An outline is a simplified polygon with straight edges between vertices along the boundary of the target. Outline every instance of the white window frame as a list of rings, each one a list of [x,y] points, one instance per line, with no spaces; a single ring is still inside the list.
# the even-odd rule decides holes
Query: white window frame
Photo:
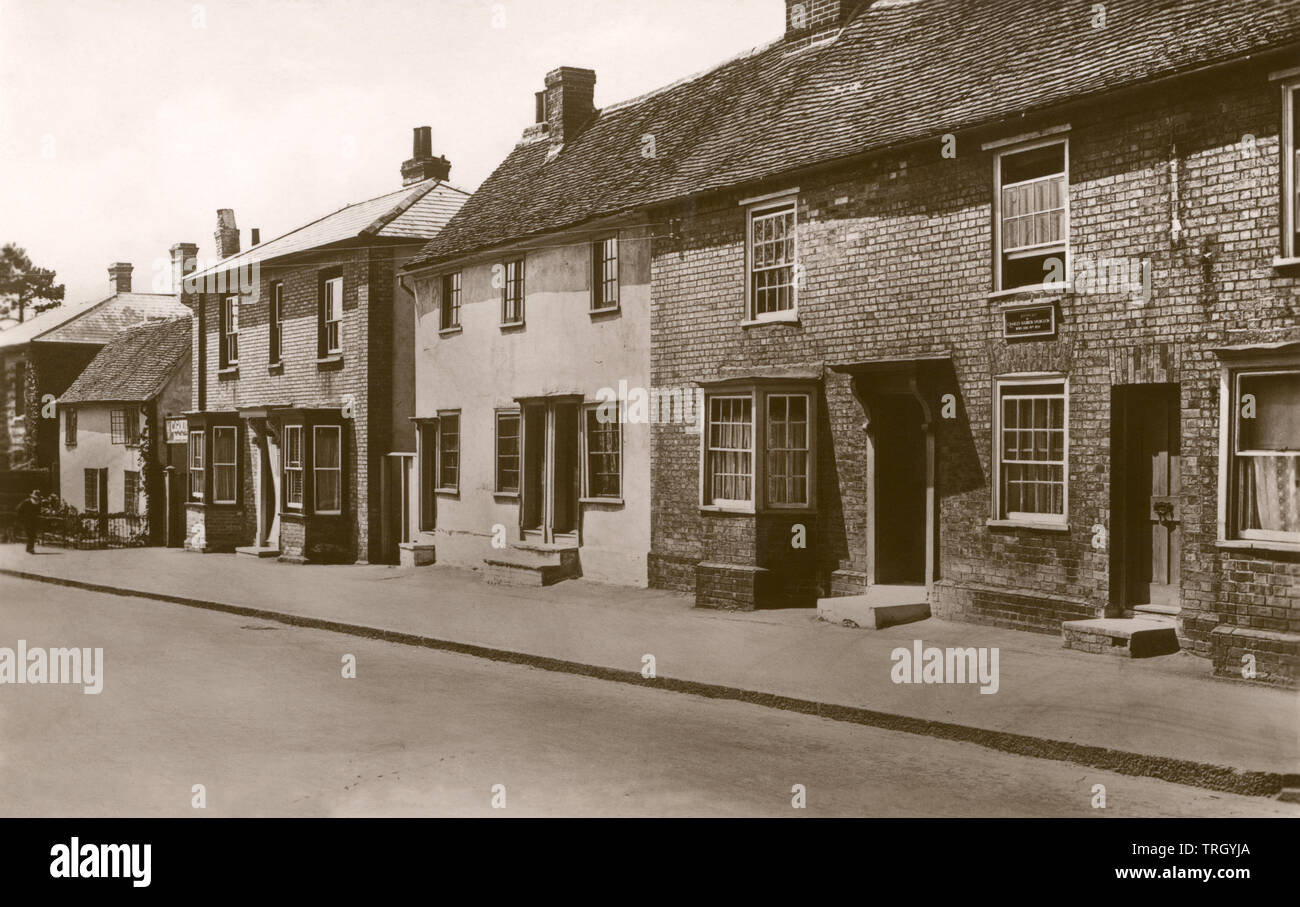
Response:
[[[1236,468],[1239,457],[1272,456],[1293,456],[1300,460],[1300,452],[1238,450],[1241,414],[1241,378],[1277,375],[1300,375],[1300,361],[1268,361],[1241,363],[1224,370],[1224,396],[1227,408],[1221,423],[1223,427],[1220,463],[1220,504],[1219,535],[1220,541],[1258,542],[1291,550],[1300,550],[1300,533],[1289,533],[1258,529],[1239,529],[1240,518],[1236,488]]]
[[[1070,236],[1071,216],[1070,191],[1071,187],[1070,166],[1070,144],[1068,135],[1054,135],[1050,137],[999,147],[994,153],[994,188],[992,204],[992,219],[994,264],[994,278],[993,289],[994,293],[1025,293],[1036,289],[1061,290],[1072,285],[1072,264]],[[1058,144],[1063,146],[1064,205],[1062,225],[1063,239],[1059,245],[1064,266],[1064,278],[1062,283],[1047,283],[1046,278],[1041,282],[1008,289],[1003,284],[1002,213],[1002,164],[1004,158]],[[1055,242],[1033,247],[1035,254],[1046,254],[1057,248]]]
[[[312,452],[313,504],[312,513],[319,515],[338,515],[342,513],[344,497],[343,478],[343,461],[344,457],[342,427],[338,425],[314,425],[312,429]],[[319,508],[319,474],[324,472],[333,472],[337,474],[337,507]],[[320,466],[318,460],[321,447],[319,440],[321,433],[331,432],[335,435],[337,442],[338,466]]]
[[[222,301],[221,325],[224,341],[223,347],[225,357],[221,363],[222,368],[237,366],[239,362],[239,315],[240,297],[235,295],[225,297]]]
[[[705,394],[704,430],[701,441],[702,460],[701,465],[701,505],[704,509],[729,511],[754,512],[757,507],[757,481],[758,435],[757,416],[758,402],[752,388],[742,391],[727,390]],[[714,453],[745,452],[746,448],[715,448],[711,445],[713,402],[722,400],[745,401],[750,404],[749,478],[750,498],[744,499],[716,498],[712,485],[712,457]]]
[[[284,425],[284,448],[283,483],[284,509],[299,512],[304,511],[305,489],[304,425],[297,423]],[[298,494],[299,498],[296,503],[291,499],[289,476],[297,475]],[[293,456],[295,445],[291,438],[296,438],[296,457]]]
[[[816,428],[815,417],[815,395],[809,391],[782,389],[768,389],[761,394],[763,411],[762,416],[762,451],[763,461],[761,470],[763,481],[762,489],[764,506],[771,510],[807,510],[814,506],[815,490],[814,440]],[[789,398],[802,397],[805,401],[805,447],[803,451],[806,456],[805,494],[803,502],[773,503],[768,494],[768,456],[772,451],[769,444],[770,437],[769,399],[774,398]],[[797,448],[787,448],[780,450],[798,452]]]
[[[624,464],[625,456],[623,422],[624,405],[620,402],[618,406],[619,417],[614,426],[614,432],[617,439],[618,474],[618,493],[614,495],[598,495],[593,493],[591,487],[590,456],[590,438],[589,419],[591,413],[598,413],[608,403],[586,403],[581,408],[581,426],[580,430],[581,450],[581,486],[580,503],[618,504],[624,501]]]
[[[240,493],[238,464],[239,458],[239,430],[237,425],[218,425],[211,428],[212,442],[212,449],[211,464],[213,493],[211,502],[216,505],[233,505],[238,503]],[[234,459],[230,462],[218,462],[217,457],[218,446],[217,437],[220,432],[234,432],[233,455]],[[226,499],[218,497],[218,490],[219,486],[218,473],[220,469],[228,469],[233,471],[233,479],[234,497]]]
[[[798,201],[798,191],[789,191],[745,202],[746,233],[745,238],[745,303],[744,324],[797,321],[801,272],[800,263]],[[791,308],[758,314],[755,310],[756,298],[754,283],[754,227],[756,219],[785,212],[788,208],[791,216],[790,233],[793,245],[790,288]]]
[[[324,336],[323,347],[326,355],[338,355],[342,353],[343,345],[343,278],[342,275],[325,279],[323,288],[324,298],[322,308],[322,328]]]
[[[992,517],[989,524],[1032,528],[1067,529],[1070,510],[1070,390],[1068,377],[1058,373],[1000,376],[995,378],[993,390],[992,446]],[[1061,397],[1063,406],[1062,418],[1063,432],[1062,455],[1062,514],[1051,514],[1008,512],[1004,517],[1002,509],[1003,460],[1002,453],[1003,429],[1003,393],[1004,389],[1043,384],[1061,384],[1061,394],[1044,395],[1052,398]]]
[[[1291,78],[1282,82],[1282,126],[1280,138],[1282,232],[1282,241],[1280,253],[1284,260],[1300,260],[1300,250],[1297,246],[1296,234],[1300,217],[1300,148],[1296,147],[1295,138],[1296,121],[1300,113],[1300,78]]]
[[[187,453],[187,467],[189,475],[189,500],[200,502],[205,501],[206,459],[205,450],[206,434],[203,430],[197,429],[189,431],[189,443]]]

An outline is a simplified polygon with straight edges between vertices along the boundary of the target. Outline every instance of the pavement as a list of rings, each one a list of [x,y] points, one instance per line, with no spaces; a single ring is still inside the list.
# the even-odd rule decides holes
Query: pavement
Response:
[[[1300,805],[1206,790],[992,750],[975,744],[906,734],[741,702],[713,700],[196,608],[0,577],[0,645],[98,647],[103,653],[100,693],[86,696],[78,685],[0,685],[0,815],[14,817],[531,816],[1014,817],[1300,817]],[[355,677],[344,677],[344,656],[355,660]]]
[[[1097,768],[1242,794],[1271,795],[1296,784],[1300,768],[1300,693],[1211,677],[1209,663],[1186,653],[1136,660],[1064,650],[1058,637],[932,619],[873,632],[830,625],[803,610],[732,613],[695,609],[685,595],[572,581],[541,589],[488,585],[473,572],[445,567],[298,566],[227,555],[203,555],[168,549],[73,551],[46,548],[30,557],[17,545],[0,546],[0,573],[94,590],[224,611],[308,628],[328,630],[714,698],[735,700]],[[989,696],[973,684],[898,684],[891,678],[895,648],[911,649],[918,639],[926,646],[999,649],[999,689]],[[643,676],[651,655],[655,678]]]

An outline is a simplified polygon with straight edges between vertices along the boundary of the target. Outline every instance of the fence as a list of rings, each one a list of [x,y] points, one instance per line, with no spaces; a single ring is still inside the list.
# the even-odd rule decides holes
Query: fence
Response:
[[[149,526],[147,518],[141,514],[119,513],[112,514],[74,513],[42,514],[39,541],[44,545],[85,550],[92,549],[141,547],[149,545]]]

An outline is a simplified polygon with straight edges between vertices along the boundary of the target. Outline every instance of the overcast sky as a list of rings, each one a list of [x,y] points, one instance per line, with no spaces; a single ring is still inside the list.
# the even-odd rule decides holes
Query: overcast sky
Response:
[[[597,70],[596,106],[608,106],[698,71],[781,35],[784,0],[237,0],[81,0],[0,0],[0,242],[17,242],[41,266],[55,268],[71,302],[107,296],[109,262],[133,262],[136,291],[151,291],[173,242],[196,242],[202,258],[212,258],[216,208],[233,207],[245,246],[252,226],[268,239],[341,207],[400,187],[399,164],[410,156],[412,127],[431,125],[435,152],[451,159],[451,182],[472,191],[489,175],[533,119],[533,97],[548,70],[564,64]]]

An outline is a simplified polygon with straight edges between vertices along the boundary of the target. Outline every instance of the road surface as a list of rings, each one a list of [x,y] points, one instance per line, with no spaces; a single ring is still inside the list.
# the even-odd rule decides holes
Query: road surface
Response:
[[[103,647],[103,692],[87,696],[79,686],[0,684],[0,816],[640,816],[1299,816],[1299,807],[995,752],[977,746],[870,728],[734,702],[718,701],[330,633],[284,627],[215,612],[0,577],[0,647]],[[1106,808],[1093,807],[1097,784],[1105,786]],[[343,677],[345,656],[355,657],[355,679]],[[806,808],[794,808],[795,785],[803,786]],[[203,808],[195,808],[195,785],[202,785]]]

